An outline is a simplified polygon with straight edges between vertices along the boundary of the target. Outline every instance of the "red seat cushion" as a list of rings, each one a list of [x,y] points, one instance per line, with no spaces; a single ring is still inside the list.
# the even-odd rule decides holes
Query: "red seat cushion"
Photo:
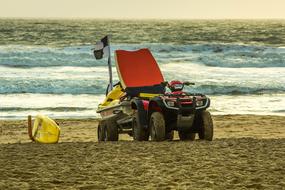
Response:
[[[148,49],[142,49],[135,51],[115,50],[116,61],[116,65],[120,81],[124,89],[130,87],[140,87],[157,85],[164,81],[164,79],[159,67],[156,61]]]

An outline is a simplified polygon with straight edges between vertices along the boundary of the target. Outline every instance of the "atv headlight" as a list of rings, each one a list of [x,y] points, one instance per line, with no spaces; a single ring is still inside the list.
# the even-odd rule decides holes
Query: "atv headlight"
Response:
[[[196,106],[198,107],[203,106],[203,101],[202,100],[198,100],[197,102],[196,100]]]
[[[172,87],[173,89],[177,91],[178,90],[182,90],[183,88],[183,84],[174,84]]]
[[[168,106],[173,107],[175,106],[175,102],[171,101],[168,101],[167,104]]]

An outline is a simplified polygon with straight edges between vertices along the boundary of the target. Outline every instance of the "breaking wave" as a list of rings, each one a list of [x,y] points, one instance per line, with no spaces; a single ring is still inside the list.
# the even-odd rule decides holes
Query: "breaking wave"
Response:
[[[221,44],[196,44],[184,45],[162,44],[112,44],[112,52],[118,49],[134,50],[142,48],[149,48],[152,52],[159,64],[176,63],[192,63],[215,67],[241,68],[252,67],[260,68],[265,67],[285,67],[285,48],[271,47]],[[93,67],[106,65],[106,60],[95,60],[92,54],[92,46],[71,46],[62,48],[41,46],[29,46],[9,45],[7,46],[0,46],[0,66],[20,68],[43,67],[68,66],[79,67]]]
[[[62,80],[51,80],[43,79],[41,80],[11,81],[6,81],[0,80],[1,85],[0,88],[0,94],[20,94],[24,93],[43,94],[71,94],[75,95],[86,94],[92,94],[97,95],[104,94],[106,90],[107,81],[94,81],[98,79],[92,79],[72,80],[66,79]],[[185,91],[196,93],[202,93],[211,95],[226,95],[257,94],[285,93],[285,87],[282,83],[273,85],[267,84],[263,84],[258,86],[254,86],[254,84],[234,84],[234,81],[231,85],[223,83],[219,84],[205,84],[198,81],[198,84],[192,87],[188,87]]]

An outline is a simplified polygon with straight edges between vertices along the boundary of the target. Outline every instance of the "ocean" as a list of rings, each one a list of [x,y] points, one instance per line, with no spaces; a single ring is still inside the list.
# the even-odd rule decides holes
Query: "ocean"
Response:
[[[110,43],[112,52],[117,49],[132,50],[143,48],[149,48],[159,64],[164,76],[167,81],[178,80],[196,82],[195,86],[188,87],[187,91],[204,93],[211,98],[211,104],[210,111],[214,114],[248,114],[271,115],[285,115],[285,20],[54,20],[0,19],[0,119],[24,119],[27,115],[46,114],[54,118],[96,118],[100,116],[96,113],[97,105],[103,100],[108,81],[107,59],[95,60],[91,50],[96,42],[107,34],[111,36]],[[115,67],[113,67],[114,80],[118,81]],[[112,56],[113,66],[115,60]]]

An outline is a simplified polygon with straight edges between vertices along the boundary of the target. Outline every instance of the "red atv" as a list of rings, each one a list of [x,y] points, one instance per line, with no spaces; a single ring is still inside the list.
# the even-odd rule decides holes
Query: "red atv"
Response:
[[[202,94],[194,94],[183,92],[184,85],[194,85],[194,83],[175,81],[168,83],[163,83],[172,91],[162,95],[156,96],[148,100],[143,100],[136,98],[132,100],[132,108],[136,110],[133,122],[133,136],[135,140],[148,140],[150,135],[150,139],[156,141],[169,140],[173,139],[174,130],[177,130],[181,140],[195,140],[195,134],[198,133],[200,139],[211,140],[213,139],[213,124],[210,113],[206,110],[210,105],[210,99]]]

